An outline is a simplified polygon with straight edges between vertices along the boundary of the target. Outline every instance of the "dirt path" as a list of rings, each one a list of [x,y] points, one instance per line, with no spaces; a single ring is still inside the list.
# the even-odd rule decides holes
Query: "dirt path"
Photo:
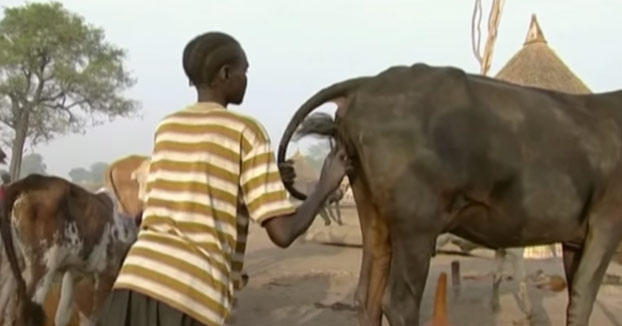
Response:
[[[310,243],[296,244],[285,250],[273,246],[262,230],[254,228],[249,239],[246,268],[250,275],[250,283],[240,294],[234,325],[239,326],[265,325],[278,326],[335,326],[356,325],[355,313],[349,309],[358,277],[361,249],[319,245]],[[490,311],[489,304],[492,279],[490,275],[494,267],[491,251],[475,251],[476,257],[464,257],[452,255],[439,255],[433,259],[422,305],[422,323],[429,319],[436,281],[440,271],[450,273],[451,260],[460,260],[463,278],[460,298],[453,298],[451,285],[448,286],[448,308],[451,325],[466,326],[521,325],[516,323],[524,319],[513,296],[513,291],[516,285],[513,281],[503,282],[501,289],[501,313],[495,315]],[[564,325],[567,299],[565,291],[557,293],[530,287],[529,294],[537,314],[535,325],[549,326]],[[622,286],[602,285],[592,316],[591,325],[602,326],[622,326]],[[540,269],[546,273],[563,275],[561,261],[557,259],[542,260],[528,260],[527,273],[533,273]],[[608,272],[615,275],[622,275],[622,267],[612,262]],[[476,276],[472,279],[464,279],[465,276]]]

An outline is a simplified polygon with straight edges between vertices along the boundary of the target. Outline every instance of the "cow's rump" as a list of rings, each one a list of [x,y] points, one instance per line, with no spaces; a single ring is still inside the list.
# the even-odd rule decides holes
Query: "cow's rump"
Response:
[[[5,206],[3,211],[2,236],[7,249],[8,257],[14,276],[17,280],[18,294],[25,307],[35,309],[42,314],[40,307],[46,298],[52,283],[62,278],[62,292],[56,316],[56,324],[65,325],[69,320],[68,310],[73,303],[74,283],[84,278],[93,278],[95,283],[94,299],[107,294],[120,267],[121,262],[130,246],[136,240],[137,228],[133,219],[125,218],[118,212],[116,200],[113,194],[107,191],[92,193],[62,178],[38,175],[31,175],[10,185],[6,189]],[[22,253],[27,267],[28,283],[24,282],[17,264],[17,253]],[[24,310],[20,312],[18,318],[25,319],[25,324],[32,323],[27,319],[38,318],[36,313]],[[11,229],[5,226],[11,226],[15,234],[15,245],[11,236]],[[101,302],[93,302],[94,308],[101,306]]]

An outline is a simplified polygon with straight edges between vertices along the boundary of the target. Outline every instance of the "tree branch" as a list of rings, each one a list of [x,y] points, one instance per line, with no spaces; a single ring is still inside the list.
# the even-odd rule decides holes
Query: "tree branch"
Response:
[[[20,114],[21,110],[18,99],[17,98],[14,94],[8,94],[8,96],[11,102],[11,110],[13,115],[14,121]],[[15,123],[15,121],[12,122]]]
[[[30,69],[26,69],[28,68],[22,66],[20,69],[24,75],[25,78],[27,82],[26,87],[24,94],[28,94],[30,92],[32,80],[31,82],[32,75],[32,71]]]
[[[37,106],[37,105],[41,103],[41,99],[45,84],[46,84],[47,80],[44,76],[45,70],[51,59],[43,50],[37,50],[39,58],[40,56],[41,61],[37,72],[35,72],[35,76],[37,77],[38,83],[36,90],[31,103],[33,108]]]
[[[70,107],[66,107],[61,110],[68,114],[69,124],[73,123],[78,122],[78,119],[76,119],[73,113],[72,111],[71,113]]]
[[[67,105],[66,103],[67,97],[63,97],[61,101],[61,103],[49,104],[43,104],[44,107],[55,110],[59,110],[66,111],[78,106],[88,103],[87,99],[77,100],[72,103]]]
[[[57,94],[50,97],[42,97],[40,100],[41,103],[50,102],[55,102],[62,99],[66,97],[67,95],[65,90],[60,90]]]

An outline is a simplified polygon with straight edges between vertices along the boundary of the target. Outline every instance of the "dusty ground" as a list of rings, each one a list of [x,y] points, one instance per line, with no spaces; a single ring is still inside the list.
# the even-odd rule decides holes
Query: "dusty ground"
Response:
[[[247,255],[246,269],[250,275],[250,284],[239,294],[239,302],[234,325],[239,326],[263,325],[280,326],[335,326],[356,325],[355,313],[347,309],[343,310],[332,304],[337,303],[351,304],[357,280],[361,253],[360,249],[322,245],[310,243],[298,243],[287,249],[279,249],[271,244],[264,231],[255,227],[251,231]],[[496,315],[491,312],[489,305],[492,278],[488,275],[494,268],[491,251],[479,250],[474,252],[477,257],[464,257],[456,255],[439,255],[433,259],[422,308],[422,322],[427,322],[432,310],[431,305],[437,278],[440,272],[450,273],[451,260],[460,260],[463,278],[461,293],[458,298],[453,297],[451,285],[448,286],[448,307],[451,326],[471,326],[515,325],[524,318],[513,296],[516,284],[512,281],[503,282],[501,290],[502,312]],[[555,293],[530,286],[529,293],[537,313],[535,325],[564,325],[567,299],[565,291]],[[590,324],[597,326],[622,326],[622,286],[602,285]],[[556,258],[544,260],[527,260],[527,271],[532,274],[540,268],[548,274],[563,274],[561,261]],[[608,273],[622,276],[622,266],[611,262]],[[481,276],[472,280],[467,276]],[[505,273],[510,274],[508,265]]]

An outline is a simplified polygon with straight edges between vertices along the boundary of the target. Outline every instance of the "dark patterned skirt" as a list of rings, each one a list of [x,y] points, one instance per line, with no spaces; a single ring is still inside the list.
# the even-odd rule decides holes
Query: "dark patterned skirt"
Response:
[[[163,303],[153,299],[140,293],[128,290],[113,290],[107,300],[96,324],[98,326],[203,326],[199,322],[179,311]]]

